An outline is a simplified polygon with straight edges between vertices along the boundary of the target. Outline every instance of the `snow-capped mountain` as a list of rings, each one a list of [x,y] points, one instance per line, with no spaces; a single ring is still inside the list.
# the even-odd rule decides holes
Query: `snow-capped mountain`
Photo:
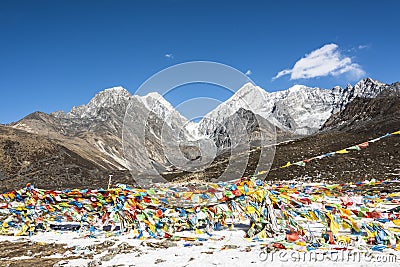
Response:
[[[241,88],[229,99],[208,114],[198,123],[190,122],[174,109],[172,105],[156,92],[150,93],[145,96],[133,96],[125,89],[121,87],[106,89],[98,94],[86,105],[74,107],[67,113],[58,111],[51,114],[58,118],[102,121],[106,121],[112,113],[121,119],[124,115],[129,103],[139,102],[145,107],[147,112],[155,113],[160,118],[172,125],[185,125],[185,133],[195,139],[207,135],[215,129],[219,123],[242,108],[248,110],[270,121],[277,126],[285,130],[304,135],[311,134],[317,132],[331,115],[343,110],[355,97],[373,98],[390,86],[367,77],[353,86],[349,85],[344,89],[338,86],[331,89],[313,88],[302,85],[295,85],[286,90],[269,93],[263,89],[250,83],[246,84]]]
[[[312,88],[300,85],[296,85],[284,91],[269,93],[259,87],[250,84],[246,84],[229,99],[207,115],[200,123],[200,129],[206,133],[211,129],[215,128],[214,124],[218,124],[218,121],[227,116],[224,114],[231,114],[236,111],[241,107],[245,108],[262,117],[267,119],[279,127],[288,131],[292,131],[298,134],[309,134],[318,130],[329,117],[336,106],[334,102],[339,102],[340,93],[336,90],[328,90],[317,88]]]
[[[344,109],[356,98],[374,98],[383,91],[398,90],[398,85],[387,85],[369,78],[365,78],[353,86],[349,85],[345,88],[337,87],[330,89],[313,88],[301,85],[296,85],[286,90],[269,93],[257,86],[246,84],[230,98],[204,117],[199,123],[190,122],[158,93],[151,93],[145,96],[132,96],[126,89],[119,87],[107,89],[97,94],[85,105],[74,107],[67,113],[60,111],[49,114],[36,112],[11,125],[12,128],[42,136],[63,147],[89,162],[86,166],[97,166],[95,171],[136,169],[145,170],[155,167],[159,172],[177,171],[174,159],[183,155],[187,160],[184,164],[208,162],[214,153],[221,154],[229,148],[246,144],[241,140],[248,137],[251,145],[260,146],[260,135],[265,134],[268,138],[273,136],[274,129],[267,127],[263,130],[260,124],[268,121],[279,128],[279,133],[287,136],[312,134],[318,132],[327,120]],[[124,120],[126,113],[131,117],[128,134],[128,142],[124,146],[122,138],[124,131]],[[243,132],[236,136],[240,142],[234,142],[229,131],[233,129]],[[132,158],[127,159],[123,149],[128,148]],[[142,130],[138,125],[142,125],[147,122]],[[166,149],[170,154],[166,156]]]
[[[351,101],[357,97],[373,98],[390,86],[366,77],[354,86],[349,85],[344,89],[338,86],[331,89],[313,88],[302,85],[295,85],[287,90],[268,93],[263,89],[250,83],[245,85],[236,92],[232,97],[205,116],[205,117],[199,124],[200,131],[207,134],[213,130],[223,119],[232,114],[241,108],[247,109],[267,119],[279,127],[287,131],[291,131],[297,134],[306,135],[317,132],[331,115],[343,110]]]
[[[186,125],[193,125],[177,111],[160,95],[154,92],[144,96],[131,95],[127,90],[121,87],[114,87],[103,91],[97,94],[85,105],[73,107],[70,112],[57,111],[49,115],[44,113],[35,113],[13,124],[14,128],[49,137],[58,143],[75,152],[83,158],[88,159],[103,169],[133,169],[144,170],[151,169],[154,165],[158,170],[166,171],[171,164],[165,153],[165,144],[162,144],[162,140],[166,140],[170,143],[180,143],[186,140],[192,140],[197,139],[187,129]],[[125,113],[132,114],[131,127],[128,133],[132,135],[124,145],[132,144],[135,161],[127,160],[124,154],[123,129]],[[145,128],[137,132],[138,125],[143,125],[146,121]],[[185,151],[185,146],[181,150]]]
[[[72,108],[70,112],[66,113],[62,111],[58,111],[51,114],[57,117],[75,119],[85,119],[102,121],[107,120],[107,115],[112,111],[120,117],[123,117],[129,104],[135,105],[136,101],[144,105],[146,109],[154,113],[161,118],[165,119],[169,116],[173,115],[180,118],[185,121],[187,120],[177,112],[168,101],[165,100],[161,95],[156,92],[150,93],[144,96],[131,95],[124,87],[113,87],[100,92],[93,97],[87,105],[76,106]]]
[[[70,112],[66,114],[68,118],[90,119],[94,118],[101,119],[105,120],[103,109],[114,109],[120,108],[120,112],[123,113],[126,105],[130,99],[131,95],[127,90],[121,87],[113,87],[100,92],[93,97],[88,104],[72,108]]]

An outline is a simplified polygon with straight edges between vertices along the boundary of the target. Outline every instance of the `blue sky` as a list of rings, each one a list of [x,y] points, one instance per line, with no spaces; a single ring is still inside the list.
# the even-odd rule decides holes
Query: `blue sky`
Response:
[[[295,84],[331,88],[336,85],[344,86],[367,76],[388,83],[399,81],[400,44],[400,23],[398,19],[399,4],[395,1],[262,1],[150,1],[4,1],[0,2],[0,88],[1,92],[0,123],[9,123],[37,110],[48,112],[59,110],[69,110],[72,106],[87,103],[98,91],[115,86],[123,86],[133,93],[150,76],[165,68],[179,63],[196,60],[215,61],[229,65],[243,72],[248,72],[251,79],[258,85],[269,91],[285,89]],[[215,97],[222,100],[230,96],[226,91],[216,92],[210,87],[193,86],[193,90],[166,96],[175,105],[186,98],[196,96]]]

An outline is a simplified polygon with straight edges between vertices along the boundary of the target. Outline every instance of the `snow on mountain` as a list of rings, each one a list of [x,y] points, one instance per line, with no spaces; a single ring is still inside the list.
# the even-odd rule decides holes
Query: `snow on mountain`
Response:
[[[251,111],[267,119],[277,126],[287,131],[291,131],[297,134],[305,135],[317,132],[331,115],[345,108],[347,104],[357,97],[362,97],[373,98],[388,86],[387,85],[369,78],[366,78],[357,83],[354,87],[350,85],[344,89],[338,86],[331,89],[312,88],[302,85],[295,85],[286,90],[269,93],[261,88],[250,83],[246,84],[235,93],[232,97],[205,116],[199,124],[200,131],[206,134],[215,129],[220,122],[226,117],[231,115],[242,107]]]
[[[230,98],[205,116],[199,123],[191,122],[183,116],[167,101],[159,94],[154,92],[144,96],[131,95],[127,90],[121,87],[115,87],[107,89],[95,95],[88,104],[72,108],[69,113],[59,111],[51,114],[56,120],[52,122],[52,128],[56,129],[61,128],[67,135],[82,138],[90,145],[98,149],[117,165],[124,166],[124,156],[122,150],[116,150],[115,147],[121,147],[122,141],[122,130],[125,113],[133,114],[136,121],[132,122],[133,131],[137,128],[133,126],[144,121],[148,121],[151,145],[139,144],[141,134],[134,133],[137,138],[135,146],[138,162],[146,160],[144,150],[151,151],[151,158],[161,165],[168,164],[164,156],[161,141],[162,127],[168,126],[166,131],[168,138],[163,139],[173,143],[181,142],[185,144],[198,140],[208,139],[223,144],[226,149],[226,143],[219,139],[225,137],[222,133],[230,125],[240,125],[240,120],[250,117],[266,119],[284,131],[302,135],[312,134],[318,131],[332,115],[342,110],[352,101],[358,97],[374,98],[382,91],[390,86],[369,78],[362,80],[353,86],[349,85],[344,89],[338,86],[331,89],[312,88],[302,85],[295,85],[286,90],[269,93],[260,87],[247,83]],[[19,128],[28,127],[35,128],[37,123],[29,123],[25,120]],[[257,116],[245,113],[244,109],[250,111]],[[247,116],[237,116],[241,114]]]
[[[297,85],[287,90],[287,95],[277,100],[274,104],[274,108],[270,116],[280,123],[277,125],[286,130],[292,131],[298,134],[307,135],[316,132],[331,115],[333,111],[336,107],[340,92],[332,90],[306,87],[306,86]]]
[[[146,107],[150,110],[151,110],[157,114],[164,114],[169,112],[173,110],[173,106],[158,93],[156,92],[152,92],[142,97],[138,96],[135,97],[137,97],[142,100],[142,101]],[[159,110],[161,111],[156,111]]]
[[[93,97],[87,105],[82,105],[77,107],[73,107],[67,115],[68,118],[95,119],[94,118],[102,119],[106,119],[99,116],[102,110],[109,108],[115,108],[120,106],[125,107],[129,100],[131,95],[127,90],[122,87],[113,87],[100,92]]]
[[[125,111],[129,103],[134,99],[141,102],[149,111],[153,112],[170,126],[179,127],[189,139],[200,139],[217,127],[222,121],[242,108],[252,111],[284,130],[304,135],[311,134],[317,132],[331,115],[343,110],[355,97],[374,98],[389,85],[385,84],[370,78],[365,78],[353,86],[349,85],[344,89],[338,86],[331,89],[313,88],[302,85],[295,85],[286,90],[269,93],[260,87],[247,83],[230,98],[208,114],[198,123],[190,122],[184,117],[167,101],[159,94],[154,92],[144,96],[133,96],[125,89],[121,87],[115,87],[107,89],[97,94],[88,104],[72,108],[68,114],[61,111],[52,113],[55,117],[62,118],[98,120],[107,120],[110,112],[113,111],[120,117],[125,115]]]
[[[141,112],[146,112],[147,114],[154,113],[166,122],[170,126],[177,123],[182,125],[187,123],[187,119],[182,116],[179,112],[174,109],[172,105],[156,92],[152,92],[144,96],[132,95],[124,87],[113,87],[100,92],[93,97],[88,104],[74,107],[67,113],[60,111],[52,113],[52,115],[59,118],[80,119],[86,119],[92,121],[104,121],[109,120],[110,113],[114,112],[114,115],[123,120],[124,116],[129,104],[133,105],[130,111],[139,112],[135,107],[139,105],[138,102],[144,105],[147,110],[141,110]]]
[[[199,128],[199,124],[195,122],[189,121],[185,126],[185,128],[188,132],[189,133],[188,137],[189,141],[194,141],[198,140],[203,139],[206,137],[203,133],[201,133]]]
[[[121,87],[113,87],[100,92],[93,97],[88,104],[74,107],[67,113],[58,111],[51,115],[63,122],[63,128],[70,131],[76,129],[75,132],[79,133],[86,133],[84,140],[93,147],[98,149],[102,154],[106,155],[105,160],[112,161],[126,167],[126,161],[122,147],[123,142],[122,137],[125,116],[127,112],[132,116],[127,117],[134,121],[128,122],[128,130],[133,134],[131,141],[135,144],[136,162],[136,167],[141,165],[144,169],[148,168],[146,155],[145,151],[148,150],[151,158],[162,164],[165,163],[165,158],[162,153],[162,148],[160,144],[161,133],[164,132],[167,136],[167,140],[172,140],[172,137],[181,136],[191,136],[184,127],[189,121],[171,106],[162,96],[155,92],[150,93],[144,96],[132,95],[125,89]],[[142,131],[136,129],[139,124],[147,128],[146,137],[152,142],[145,145]],[[122,148],[116,151],[115,147]],[[166,126],[166,130],[161,130]]]
[[[370,78],[365,78],[360,81],[354,85],[354,87],[350,85],[348,85],[342,96],[342,97],[341,101],[344,106],[346,105],[357,97],[368,98],[374,98],[381,92],[390,86]]]
[[[315,129],[319,129],[330,115],[333,107],[334,98],[334,94],[332,90],[328,90],[316,88],[312,88],[301,85],[296,85],[284,91],[280,91],[269,93],[261,88],[250,83],[248,83],[240,89],[229,99],[207,115],[200,123],[200,129],[204,132],[208,132],[212,129],[225,117],[232,114],[242,107],[269,120],[271,122],[281,128],[294,131],[299,134],[307,134],[311,132]]]
[[[400,83],[388,85],[369,78],[360,81],[353,86],[349,84],[345,89],[337,86],[332,89],[313,88],[302,85],[295,85],[286,90],[269,93],[254,84],[246,84],[230,98],[204,117],[199,123],[191,122],[184,117],[158,93],[153,93],[143,96],[133,96],[125,89],[121,87],[109,88],[97,94],[85,105],[72,108],[70,112],[57,111],[51,114],[36,111],[10,126],[15,129],[23,130],[46,138],[77,159],[76,163],[66,166],[71,168],[84,161],[85,166],[77,168],[76,176],[104,174],[107,170],[148,170],[154,166],[160,172],[176,171],[180,169],[172,160],[179,159],[182,154],[187,160],[180,166],[197,167],[197,163],[207,163],[216,153],[223,152],[237,144],[239,149],[242,141],[250,140],[251,145],[259,146],[260,137],[276,131],[265,132],[259,123],[268,120],[280,128],[279,136],[293,136],[292,133],[305,135],[318,132],[327,121],[330,127],[340,124],[356,127],[353,122],[368,124],[368,119],[386,117],[388,113],[378,114],[373,113],[374,110],[386,110],[379,107],[388,103],[388,108],[397,107],[391,102],[382,102],[378,99],[382,93],[386,95],[399,95]],[[123,140],[123,125],[127,107],[134,120],[129,129],[131,133],[128,144],[131,149],[126,152]],[[359,98],[376,98],[372,103],[379,108],[371,109],[368,100]],[[240,133],[232,140],[231,129]],[[141,131],[139,125],[146,121],[145,130]],[[56,171],[62,170],[66,167],[62,165]],[[170,154],[166,157],[165,147]],[[345,108],[347,112],[340,114]],[[130,153],[132,158],[126,158]],[[336,118],[332,114],[339,114]],[[165,146],[165,141],[170,146]],[[366,110],[365,115],[362,110]]]
[[[131,97],[134,98],[141,102],[147,109],[146,113],[152,112],[156,114],[159,118],[163,119],[166,124],[176,131],[183,130],[182,134],[186,135],[188,134],[185,126],[189,121],[183,116],[166,100],[158,92],[152,92],[144,96],[139,96],[135,95]],[[128,112],[132,112],[129,109]]]
[[[224,119],[229,117],[241,108],[252,111],[253,113],[258,114],[266,118],[271,114],[276,97],[281,94],[286,94],[286,92],[278,92],[274,95],[268,93],[260,87],[254,85],[250,83],[247,83],[240,89],[230,98],[215,109],[206,115],[199,123],[199,131],[202,133],[207,135],[215,129],[219,127],[219,125]]]

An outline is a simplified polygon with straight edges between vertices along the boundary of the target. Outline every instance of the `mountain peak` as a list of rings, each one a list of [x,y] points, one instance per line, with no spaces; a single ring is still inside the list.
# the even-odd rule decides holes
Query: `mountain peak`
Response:
[[[295,85],[294,85],[286,90],[291,93],[300,91],[302,90],[312,88],[304,85],[297,84]]]
[[[99,116],[100,110],[107,108],[112,108],[120,106],[126,106],[131,96],[131,94],[124,88],[120,86],[108,88],[96,94],[90,101],[87,105],[82,105],[77,107],[73,107],[67,116],[71,118],[99,118],[102,116]]]
[[[170,111],[174,109],[172,105],[161,95],[157,92],[151,92],[144,96],[137,96],[137,98],[142,100],[143,104],[150,110],[153,110],[155,107],[157,110],[157,106],[163,106],[166,110]]]
[[[377,80],[373,79],[369,77],[361,79],[358,83],[357,82],[355,86],[359,85],[360,86],[370,84],[376,85],[380,86],[385,85],[385,84]]]
[[[257,86],[254,84],[250,82],[249,82],[245,84],[235,93],[237,93],[243,91],[248,91],[261,90],[265,92],[265,90],[258,86]]]
[[[131,95],[128,90],[120,86],[115,87],[109,88],[108,88],[101,91],[94,96],[91,101],[95,99],[102,98],[117,98],[122,96],[123,97],[130,97]]]
[[[371,77],[367,77],[361,80],[368,81],[375,83],[382,83],[374,79],[371,78]]]
[[[379,93],[385,89],[386,89],[387,85],[371,78],[365,78],[356,83],[355,86],[350,90],[353,92],[349,93],[355,97],[363,97],[372,98],[376,97]]]
[[[268,94],[265,90],[258,86],[257,86],[250,82],[244,84],[240,89],[236,91],[232,97],[228,100],[228,102],[232,101],[236,101],[239,99],[245,98],[247,96],[252,96],[254,97],[262,95],[263,96],[267,94]]]
[[[151,92],[146,95],[141,98],[147,98],[160,99],[164,99],[164,97],[157,92]]]
[[[103,91],[103,92],[114,93],[129,93],[126,89],[121,86],[117,86],[109,88],[108,88]]]

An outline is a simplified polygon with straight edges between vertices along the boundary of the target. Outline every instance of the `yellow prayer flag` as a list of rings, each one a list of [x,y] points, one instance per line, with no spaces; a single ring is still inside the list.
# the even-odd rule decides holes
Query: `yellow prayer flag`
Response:
[[[397,219],[393,220],[393,223],[398,226],[400,226],[400,219]]]
[[[137,236],[139,236],[139,232],[136,228],[134,229],[132,234],[136,237]]]
[[[27,224],[24,224],[20,229],[20,230],[13,235],[17,236],[21,236],[23,235],[28,231],[29,227]]]
[[[347,209],[341,208],[340,209],[340,210],[342,214],[347,216],[351,216],[351,211]]]
[[[312,220],[316,221],[319,220],[318,216],[316,215],[314,211],[310,211],[309,214]]]
[[[149,224],[148,227],[150,228],[151,232],[155,233],[156,228],[154,224]]]
[[[256,209],[252,206],[247,206],[247,211],[251,214],[255,213],[256,211]]]
[[[331,213],[326,213],[326,215],[330,220],[330,229],[334,235],[337,235],[340,229],[340,227],[339,223],[337,223],[334,219],[333,215],[329,214]]]
[[[268,236],[264,228],[262,231],[257,234],[257,237],[260,239],[264,239],[268,238]]]
[[[196,234],[204,234],[201,230],[197,229],[195,231]]]
[[[335,154],[343,154],[350,153],[346,150],[348,149],[343,149],[335,152],[337,153]]]
[[[284,168],[288,167],[292,165],[291,162],[287,162],[286,165],[280,167],[280,168]]]

